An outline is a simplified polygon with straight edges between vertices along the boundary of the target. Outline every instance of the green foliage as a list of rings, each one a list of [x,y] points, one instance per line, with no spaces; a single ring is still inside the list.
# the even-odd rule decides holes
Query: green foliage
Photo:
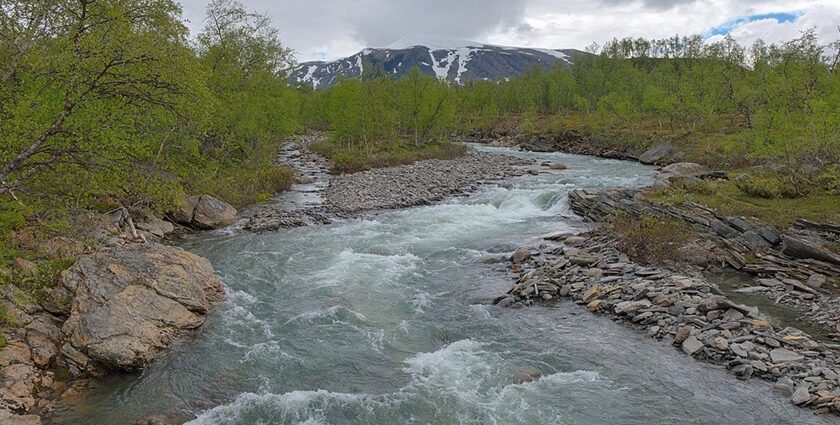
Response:
[[[362,147],[352,147],[350,149],[332,139],[311,146],[314,151],[331,160],[334,173],[349,173],[371,169],[412,163],[419,160],[430,159],[450,159],[463,155],[466,150],[465,146],[446,142],[438,142],[419,145],[405,142],[401,143],[397,142],[377,145],[375,150],[371,151],[367,150]]]
[[[751,176],[736,180],[736,185],[741,191],[750,196],[767,199],[792,198],[796,198],[804,195],[807,193],[800,192],[795,185],[785,179],[784,176],[774,175],[760,175],[756,176]]]
[[[0,61],[0,176],[0,195],[16,196],[31,209],[26,212],[0,210],[4,225],[20,225],[23,216],[66,208],[110,209],[121,204],[164,212],[175,207],[185,193],[199,190],[228,196],[236,203],[265,198],[272,187],[284,188],[291,179],[288,170],[270,171],[266,169],[283,138],[300,129],[300,93],[286,85],[284,71],[292,62],[291,51],[282,45],[266,17],[250,13],[233,0],[214,0],[208,7],[208,26],[198,35],[195,49],[188,43],[179,5],[171,0],[64,0],[56,2],[14,0],[8,4],[0,21],[0,52],[7,53]],[[266,180],[260,183],[249,182],[249,177]]]
[[[607,221],[602,231],[617,237],[620,250],[628,254],[633,260],[649,264],[667,264],[671,262],[680,262],[686,260],[690,254],[681,249],[697,238],[696,231],[690,228],[682,221],[677,219],[644,215],[640,217],[634,217],[627,215],[616,215]]]

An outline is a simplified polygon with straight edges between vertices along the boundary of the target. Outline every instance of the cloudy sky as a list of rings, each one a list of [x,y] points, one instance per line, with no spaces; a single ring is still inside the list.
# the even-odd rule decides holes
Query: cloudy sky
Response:
[[[602,43],[616,37],[628,36],[654,38],[700,33],[711,39],[729,33],[741,42],[750,43],[759,37],[771,43],[791,39],[807,28],[817,27],[822,40],[826,42],[840,38],[840,0],[551,0],[241,0],[249,9],[270,15],[286,44],[296,50],[299,61],[332,59],[351,55],[365,47],[383,47],[411,33],[513,46],[558,48],[583,48],[594,42]],[[201,28],[207,0],[181,0],[190,28],[195,31]]]

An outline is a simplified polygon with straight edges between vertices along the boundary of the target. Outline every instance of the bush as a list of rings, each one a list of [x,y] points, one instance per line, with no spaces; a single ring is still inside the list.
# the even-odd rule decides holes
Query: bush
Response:
[[[295,181],[295,173],[290,167],[271,164],[243,164],[237,167],[228,167],[219,171],[211,178],[203,180],[190,189],[192,193],[210,194],[231,204],[236,207],[242,207],[255,202],[266,202],[275,194],[290,187]]]
[[[466,146],[447,142],[441,143],[429,143],[418,145],[396,141],[388,143],[380,143],[369,151],[356,146],[351,147],[341,146],[336,140],[325,140],[310,147],[316,152],[330,160],[334,173],[351,173],[370,169],[387,167],[412,163],[420,160],[433,159],[452,159],[463,155],[466,151]]]
[[[696,231],[687,226],[684,222],[674,219],[643,215],[637,218],[626,214],[622,214],[610,218],[605,224],[602,231],[618,238],[618,248],[635,261],[647,264],[665,264],[684,261],[688,259],[688,255],[681,249],[697,237]]]
[[[802,188],[798,188],[783,176],[780,175],[776,176],[751,176],[737,180],[736,185],[742,192],[750,196],[767,199],[785,199],[801,197],[807,194],[807,191]]]

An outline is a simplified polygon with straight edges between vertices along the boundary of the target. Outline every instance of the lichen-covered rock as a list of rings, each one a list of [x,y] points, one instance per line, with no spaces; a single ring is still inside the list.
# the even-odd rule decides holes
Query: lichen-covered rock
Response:
[[[224,227],[231,225],[236,221],[237,211],[234,207],[227,203],[209,195],[203,195],[198,201],[193,212],[192,224],[197,227],[205,229],[212,229]]]
[[[171,344],[173,338],[185,331],[200,326],[211,303],[222,298],[222,285],[209,262],[203,258],[179,248],[152,243],[144,243],[110,248],[82,257],[68,270],[62,274],[62,285],[73,294],[70,316],[61,328],[66,341],[61,352],[75,374],[94,373],[109,369],[130,371],[140,369],[153,360],[160,351]]]
[[[41,420],[39,416],[35,415],[18,415],[13,413],[6,409],[0,409],[0,424],[9,425],[41,425]]]

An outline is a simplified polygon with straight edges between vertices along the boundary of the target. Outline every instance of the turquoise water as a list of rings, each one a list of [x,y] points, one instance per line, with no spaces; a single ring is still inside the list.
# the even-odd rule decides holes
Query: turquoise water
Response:
[[[158,415],[199,424],[798,424],[826,421],[791,406],[786,399],[774,395],[766,382],[741,382],[719,369],[694,362],[672,348],[653,341],[569,302],[513,310],[491,306],[490,300],[508,289],[512,280],[501,265],[483,261],[515,246],[539,246],[543,235],[582,229],[582,223],[569,212],[565,196],[570,189],[648,185],[654,170],[637,164],[561,154],[517,153],[523,157],[567,163],[570,170],[516,178],[437,205],[388,212],[344,222],[256,235],[236,230],[203,234],[185,242],[185,247],[209,258],[227,286],[228,302],[214,311],[201,331],[138,376],[113,377],[85,397],[63,403],[46,422],[56,424],[118,424]],[[541,376],[533,382],[515,383],[522,372]]]

